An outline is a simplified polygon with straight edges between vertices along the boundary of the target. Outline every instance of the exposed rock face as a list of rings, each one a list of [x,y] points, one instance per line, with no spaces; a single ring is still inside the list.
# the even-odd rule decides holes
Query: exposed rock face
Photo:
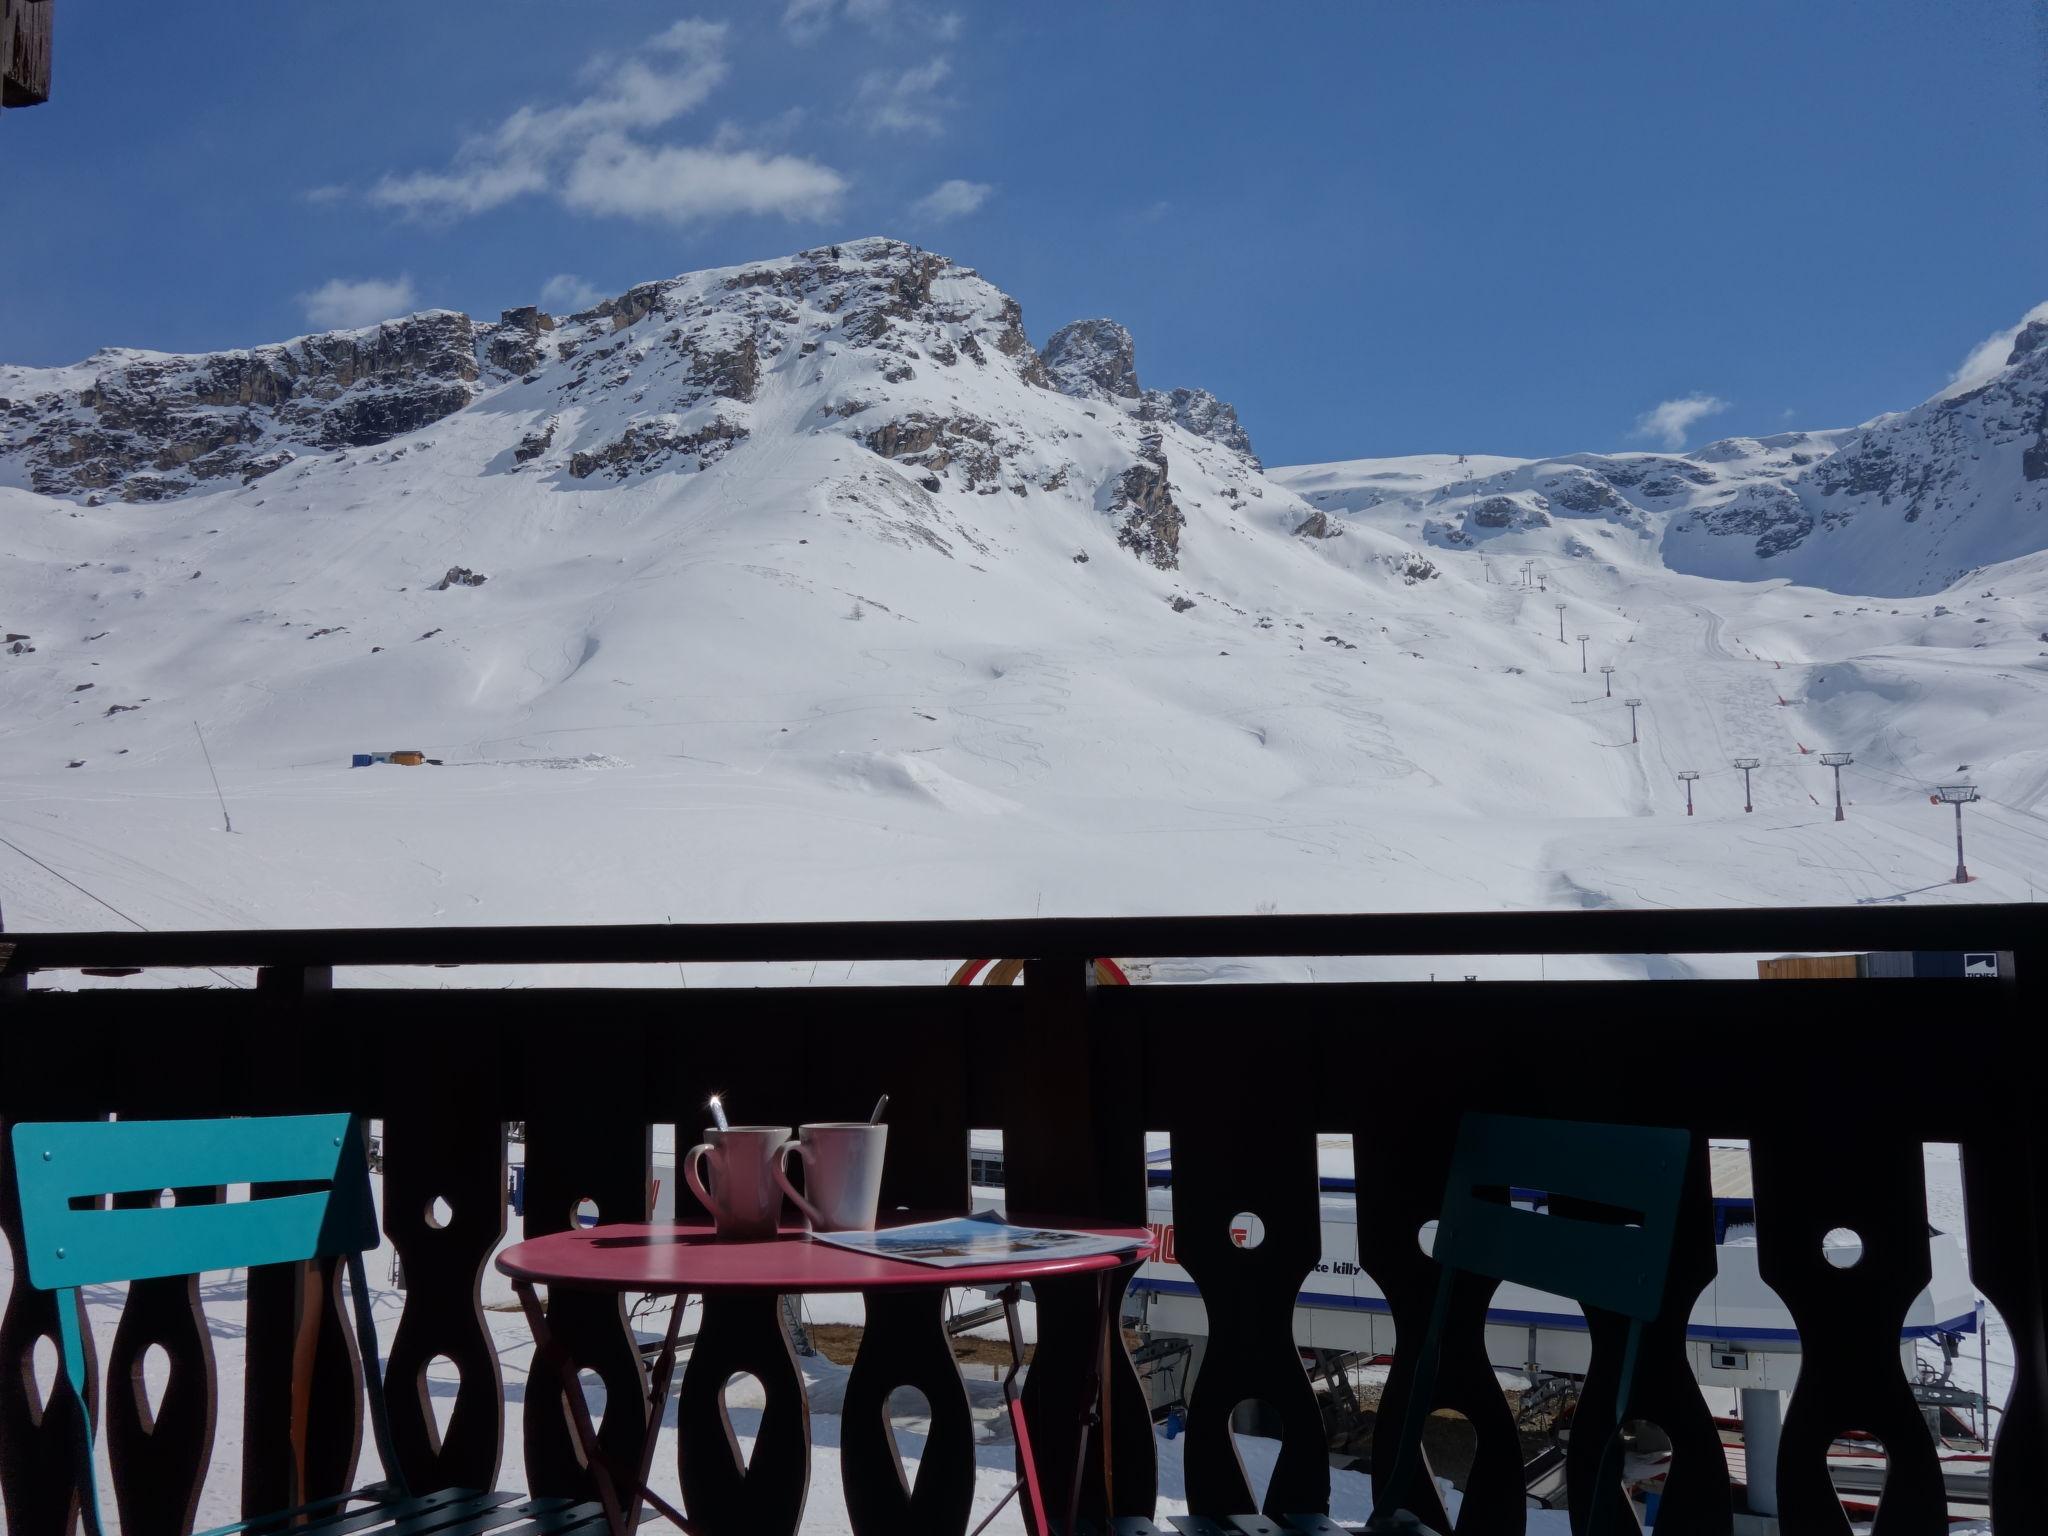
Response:
[[[487,583],[488,577],[459,565],[450,567],[441,580],[433,585],[431,590],[444,591],[452,587],[479,587]]]
[[[1624,514],[1633,510],[1625,499],[1606,481],[1588,472],[1555,478],[1546,482],[1546,490],[1552,505],[1572,514],[1587,516],[1606,514]]]
[[[1549,527],[1551,520],[1542,509],[1528,505],[1510,496],[1496,495],[1479,500],[1468,512],[1467,521],[1470,526],[1493,529]]]
[[[434,422],[468,404],[478,372],[475,331],[466,315],[438,310],[358,330],[324,334],[241,352],[183,356],[107,351],[80,365],[88,380],[75,393],[55,392],[0,403],[0,453],[21,454],[34,489],[58,496],[110,489],[128,501],[157,501],[229,474],[252,478],[282,466],[277,453],[283,442],[324,449],[373,445]]]
[[[552,444],[559,421],[558,417],[550,416],[541,428],[524,436],[514,449],[513,458],[520,463],[526,463],[544,454]]]
[[[873,452],[936,472],[959,468],[970,488],[1002,481],[1005,457],[1021,450],[1021,444],[1002,442],[994,425],[971,415],[937,416],[915,411],[872,430],[861,439]]]
[[[543,356],[539,342],[540,335],[554,328],[554,320],[533,305],[503,311],[498,325],[490,331],[484,346],[484,355],[493,366],[508,374],[527,374],[539,366]]]
[[[613,480],[622,480],[633,474],[649,472],[686,457],[695,461],[676,464],[678,468],[703,470],[749,435],[746,427],[721,417],[692,432],[675,422],[642,422],[628,428],[621,436],[593,451],[573,453],[567,471],[572,478],[581,479],[600,473]]]
[[[1246,456],[1258,468],[1250,440],[1232,406],[1203,389],[1144,390],[1138,379],[1133,338],[1125,328],[1111,319],[1098,318],[1074,322],[1054,333],[1041,353],[1047,378],[1053,388],[1072,397],[1135,405],[1140,420],[1171,422],[1196,435],[1207,438]]]
[[[1122,325],[1105,317],[1074,322],[1055,332],[1040,353],[1051,386],[1062,393],[1078,398],[1137,400],[1142,392],[1137,378],[1133,337]]]
[[[1109,510],[1123,514],[1118,531],[1118,544],[1163,570],[1178,569],[1180,532],[1187,520],[1171,497],[1163,444],[1156,435],[1141,439],[1140,460],[1124,472],[1117,482]]]
[[[1727,503],[1698,515],[1696,521],[1707,533],[1756,537],[1755,553],[1761,558],[1770,558],[1798,545],[1812,530],[1814,521],[1795,490],[1783,484],[1748,485]]]
[[[1216,442],[1243,455],[1256,467],[1261,467],[1249,436],[1239,421],[1234,407],[1203,389],[1176,388],[1170,391],[1145,391],[1140,412],[1146,419],[1171,421],[1194,434]]]
[[[1325,511],[1318,509],[1313,511],[1293,529],[1294,536],[1315,539],[1326,539],[1340,537],[1343,532],[1342,526],[1332,521]]]

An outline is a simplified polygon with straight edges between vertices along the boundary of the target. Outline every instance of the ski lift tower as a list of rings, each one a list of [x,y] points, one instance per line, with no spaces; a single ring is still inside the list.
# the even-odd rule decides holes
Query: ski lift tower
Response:
[[[1745,804],[1744,809],[1746,813],[1753,812],[1753,806],[1750,788],[1750,776],[1752,771],[1762,765],[1760,759],[1752,757],[1743,757],[1732,760],[1732,766],[1743,772],[1745,785]]]
[[[1631,715],[1631,744],[1636,744],[1638,740],[1636,711],[1640,708],[1643,702],[1640,698],[1628,698],[1623,701]]]
[[[1611,681],[1613,672],[1616,670],[1613,664],[1603,664],[1601,670],[1605,680],[1605,697],[1612,698],[1612,693]]]
[[[1833,770],[1835,787],[1835,809],[1834,820],[1838,822],[1845,820],[1840,784],[1840,769],[1853,763],[1853,754],[1845,752],[1822,752],[1819,761]]]
[[[1932,799],[1937,803],[1954,804],[1956,821],[1957,865],[1954,883],[1967,883],[1970,879],[1964,861],[1962,823],[1962,809],[1964,805],[1982,799],[1975,785],[1960,784],[1940,786]]]
[[[1694,815],[1694,810],[1692,794],[1692,783],[1701,776],[1697,770],[1680,770],[1677,776],[1686,786],[1686,812],[1688,816]]]
[[[1559,634],[1559,643],[1565,643],[1564,616],[1568,605],[1563,602],[1559,602],[1553,605],[1558,612]]]
[[[1521,584],[1525,587],[1534,584],[1535,561],[1531,559],[1525,559],[1520,566],[1523,579]]]

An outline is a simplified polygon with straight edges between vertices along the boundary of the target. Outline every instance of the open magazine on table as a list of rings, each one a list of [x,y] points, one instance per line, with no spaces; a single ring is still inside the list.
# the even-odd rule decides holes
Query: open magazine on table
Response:
[[[1137,1240],[1063,1230],[1010,1225],[994,1210],[971,1215],[877,1230],[813,1233],[814,1240],[853,1251],[945,1268],[962,1267],[1026,1259],[1076,1258],[1133,1251],[1142,1245]]]

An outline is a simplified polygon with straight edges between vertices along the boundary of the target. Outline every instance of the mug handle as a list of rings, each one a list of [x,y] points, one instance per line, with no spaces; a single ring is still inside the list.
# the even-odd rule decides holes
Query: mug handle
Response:
[[[801,1141],[796,1138],[791,1138],[778,1147],[773,1156],[773,1170],[776,1181],[786,1196],[798,1206],[809,1219],[814,1228],[822,1228],[825,1224],[824,1217],[792,1184],[787,1174],[786,1165],[787,1156],[793,1150],[801,1150]]]
[[[710,1143],[698,1143],[682,1159],[682,1171],[687,1184],[711,1216],[715,1224],[717,1217],[715,1204],[700,1176],[697,1165],[711,1152]]]

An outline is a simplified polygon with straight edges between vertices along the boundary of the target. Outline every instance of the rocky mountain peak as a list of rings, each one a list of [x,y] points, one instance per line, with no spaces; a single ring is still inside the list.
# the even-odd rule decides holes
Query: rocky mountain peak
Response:
[[[2016,335],[2012,350],[2006,360],[2006,366],[2011,367],[2048,344],[2048,319],[2030,321]]]
[[[1135,348],[1131,333],[1116,321],[1104,318],[1078,320],[1053,333],[1040,353],[1053,388],[1074,398],[1135,400],[1142,394],[1135,366]]]
[[[1258,464],[1250,439],[1232,406],[1203,389],[1144,390],[1135,367],[1135,345],[1130,331],[1108,317],[1076,321],[1055,332],[1040,353],[1051,387],[1072,397],[1135,404],[1138,417],[1144,421],[1171,422],[1196,435],[1218,443]]]

